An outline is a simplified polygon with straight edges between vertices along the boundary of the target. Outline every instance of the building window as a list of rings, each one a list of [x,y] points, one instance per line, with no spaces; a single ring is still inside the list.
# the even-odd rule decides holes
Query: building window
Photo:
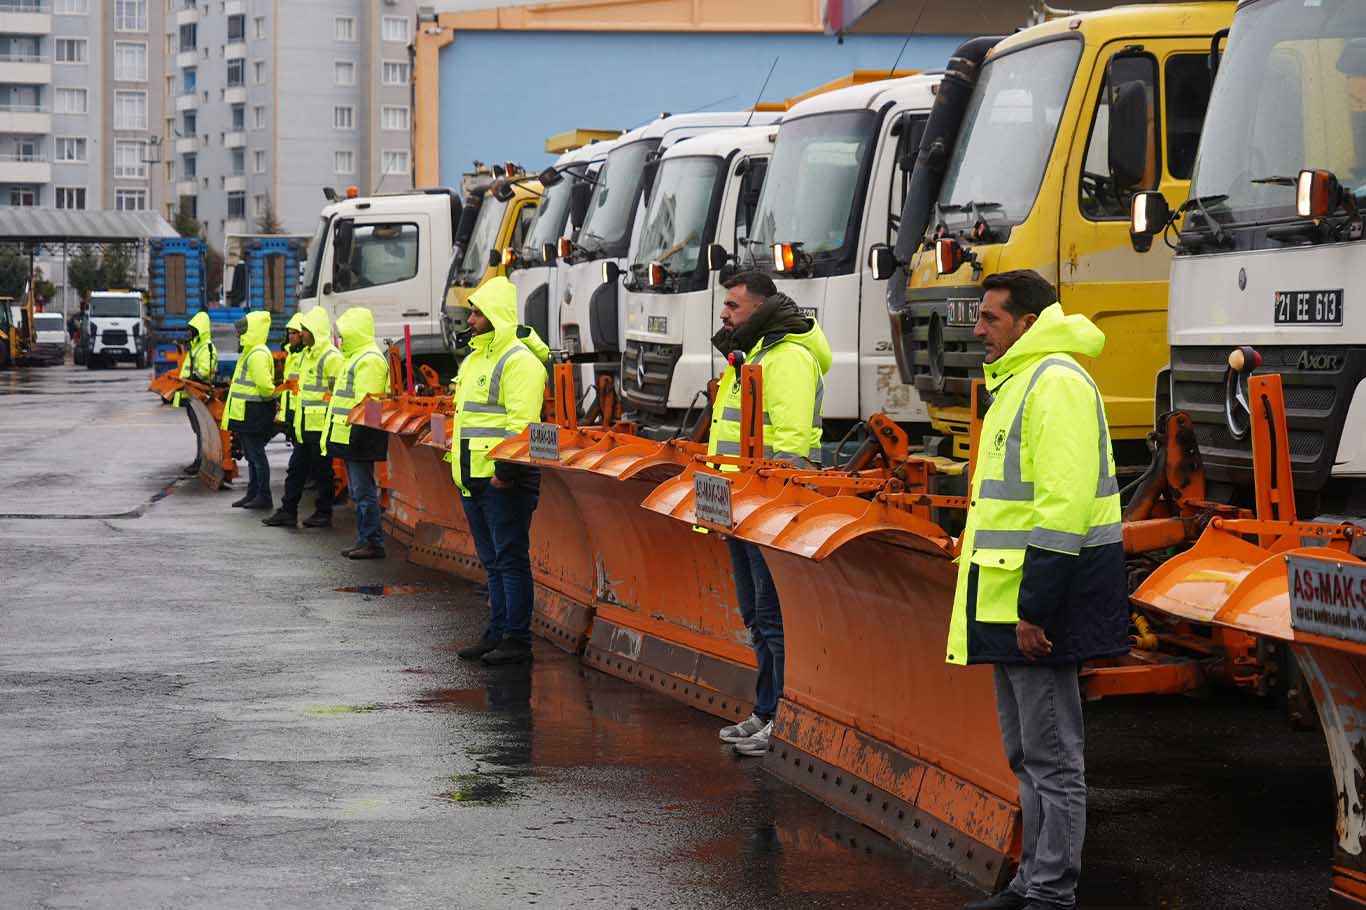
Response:
[[[147,93],[143,91],[134,92],[130,91],[116,91],[114,95],[115,104],[114,109],[114,130],[137,130],[144,131],[148,129],[147,106]]]
[[[234,175],[243,175],[245,172],[245,150],[241,147],[230,149],[231,173]]]
[[[56,209],[86,209],[86,187],[56,187]]]
[[[194,94],[197,88],[197,69],[193,67],[189,67],[182,70],[182,94]]]
[[[257,130],[263,130],[267,128],[266,121],[266,108],[263,106],[257,106],[253,108],[253,128]]]
[[[194,179],[197,175],[197,154],[186,154],[182,156],[182,168],[185,179]]]
[[[255,217],[261,217],[265,215],[269,207],[268,195],[261,194],[253,196],[253,212]]]
[[[240,104],[236,104],[231,106],[231,129],[235,131],[240,131],[245,129],[245,105]]]
[[[252,151],[253,169],[253,173],[262,174],[266,172],[266,151],[257,149]]]
[[[240,86],[245,84],[245,61],[239,58],[227,61],[227,85],[231,87],[234,86]]]
[[[147,0],[114,0],[115,20],[115,31],[147,32]]]
[[[409,109],[405,106],[382,106],[382,128],[386,130],[398,130],[407,131],[409,127]]]
[[[393,174],[405,174],[409,172],[409,152],[405,150],[385,150],[382,156],[382,174],[386,175]]]
[[[382,73],[383,84],[390,85],[406,85],[410,82],[409,65],[405,62],[400,62],[384,61]]]
[[[355,41],[355,19],[352,17],[336,17],[334,20],[334,39],[338,41],[343,41],[350,42]]]
[[[334,153],[334,173],[340,175],[351,175],[355,173],[355,158],[354,151],[348,150],[336,150]]]
[[[87,153],[87,139],[80,137],[57,137],[55,141],[55,160],[59,162],[74,163],[85,162]]]
[[[147,175],[147,167],[144,161],[144,143],[120,140],[115,143],[114,166],[116,178],[130,178],[145,179]]]
[[[334,129],[343,130],[349,130],[354,129],[354,108],[351,106],[334,106]]]
[[[382,40],[407,43],[409,39],[409,24],[408,19],[403,17],[384,16],[382,26]]]
[[[266,72],[265,61],[253,61],[253,78],[254,84],[261,85],[265,84],[266,80]]]
[[[88,0],[56,0],[53,10],[55,14],[64,15],[80,15],[87,14],[89,10]]]
[[[56,88],[55,93],[55,99],[54,112],[60,114],[86,114],[88,110],[87,90],[83,88]]]
[[[266,36],[266,18],[258,16],[253,19],[254,33],[254,40],[263,40]]]
[[[227,38],[228,42],[240,42],[245,40],[246,29],[245,24],[245,15],[241,14],[236,14],[228,17],[227,22]]]
[[[179,33],[178,46],[180,51],[190,51],[197,48],[197,24],[191,23],[179,27]]]
[[[128,81],[143,82],[147,81],[147,43],[115,42],[114,47],[114,80],[119,81]]]
[[[334,80],[337,85],[342,85],[347,86],[355,84],[355,63],[350,61],[334,61]]]
[[[140,211],[147,209],[147,191],[140,189],[116,189],[115,193],[116,211]]]
[[[55,53],[54,58],[56,63],[87,63],[87,40],[83,38],[56,38],[55,43]]]
[[[10,205],[18,207],[32,207],[37,205],[38,194],[35,187],[29,186],[12,186],[10,192]]]
[[[233,191],[227,193],[227,214],[229,219],[240,219],[246,217],[245,191]]]
[[[182,128],[183,138],[193,138],[197,131],[197,112],[192,110],[183,112],[182,117]]]

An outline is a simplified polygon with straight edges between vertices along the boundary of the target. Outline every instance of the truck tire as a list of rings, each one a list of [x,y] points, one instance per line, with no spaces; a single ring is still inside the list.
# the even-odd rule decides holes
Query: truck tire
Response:
[[[85,364],[88,370],[95,370],[99,368],[99,359],[96,355],[90,354],[85,359]]]
[[[86,360],[84,349],[79,346],[73,347],[73,363],[78,366],[85,364]]]

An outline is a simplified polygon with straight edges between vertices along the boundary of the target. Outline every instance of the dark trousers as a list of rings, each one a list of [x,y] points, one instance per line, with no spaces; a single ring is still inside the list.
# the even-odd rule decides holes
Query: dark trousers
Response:
[[[764,721],[772,721],[783,689],[785,650],[781,609],[776,589],[759,546],[730,536],[727,541],[732,562],[737,591],[737,598],[742,618],[750,632],[757,665],[756,692],[754,714]]]
[[[197,469],[201,463],[201,453],[202,449],[201,432],[202,432],[195,415],[195,411],[189,406],[188,399],[183,404],[188,419],[194,433],[196,442],[194,458],[191,465]]]
[[[357,542],[358,546],[369,545],[382,548],[384,544],[379,503],[378,490],[374,476],[374,461],[354,461],[347,458],[346,463],[348,475],[348,491],[355,505],[357,518]]]
[[[530,624],[534,601],[534,585],[529,554],[529,531],[533,513],[538,503],[539,489],[528,481],[504,488],[494,487],[489,480],[476,478],[465,481],[471,495],[461,498],[478,556],[488,576],[490,617],[485,637],[491,640],[511,638],[530,642]]]
[[[272,498],[270,486],[270,469],[265,449],[268,436],[264,433],[239,432],[243,453],[249,469],[249,477],[246,495],[251,498]]]
[[[304,439],[295,442],[287,468],[281,510],[290,514],[296,514],[308,479],[314,480],[316,490],[315,510],[319,513],[331,515],[334,498],[334,479],[331,458],[321,454],[319,434],[305,434]]]

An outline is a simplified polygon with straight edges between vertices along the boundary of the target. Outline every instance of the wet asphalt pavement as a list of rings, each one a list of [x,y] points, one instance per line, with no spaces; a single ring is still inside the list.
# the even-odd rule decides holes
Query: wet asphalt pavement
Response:
[[[453,650],[482,630],[484,608],[467,582],[406,564],[396,543],[385,560],[355,564],[337,555],[349,542],[350,511],[332,531],[273,530],[177,472],[194,454],[184,413],[157,405],[141,372],[67,368],[0,373],[0,908],[523,908],[953,908],[977,895],[950,877],[733,756],[714,739],[719,721],[596,672],[540,641],[534,668],[487,669],[458,662]],[[1101,703],[1088,708],[1090,815],[1081,907],[1117,910],[1326,907],[1334,802],[1322,737],[1290,730],[1276,709],[1216,696]],[[278,496],[287,448],[270,446]]]

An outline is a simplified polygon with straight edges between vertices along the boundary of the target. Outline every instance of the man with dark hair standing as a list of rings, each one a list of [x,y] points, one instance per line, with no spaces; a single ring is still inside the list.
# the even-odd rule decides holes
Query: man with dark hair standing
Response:
[[[733,361],[722,375],[713,407],[708,453],[714,455],[740,455],[741,425],[741,396],[739,362],[761,365],[764,457],[799,464],[818,464],[820,457],[823,377],[833,363],[831,349],[816,319],[802,314],[793,300],[779,292],[767,274],[743,271],[723,283],[727,291],[721,314],[722,327],[713,338],[714,347]],[[746,721],[722,729],[719,736],[742,755],[761,756],[767,751],[774,715],[783,687],[785,653],[781,609],[773,581],[759,546],[730,536],[727,543],[733,565],[739,608],[751,635],[758,668],[754,711]]]
[[[972,910],[1066,910],[1074,906],[1085,829],[1084,730],[1078,671],[1082,661],[1127,652],[1128,605],[1118,489],[1102,399],[1096,384],[1073,356],[1098,357],[1106,343],[1103,333],[1083,315],[1064,315],[1051,285],[1036,272],[1021,270],[988,276],[974,333],[985,347],[985,379],[993,401],[984,419],[962,548],[946,657],[951,664],[994,664],[997,710],[1006,755],[1019,783],[1023,833],[1020,867],[1007,889],[966,906]]]

